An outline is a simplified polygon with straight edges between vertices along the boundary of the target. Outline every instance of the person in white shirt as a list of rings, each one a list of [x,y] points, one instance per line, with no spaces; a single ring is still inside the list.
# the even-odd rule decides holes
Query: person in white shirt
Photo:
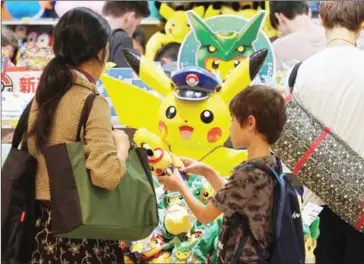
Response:
[[[320,5],[320,14],[326,33],[327,47],[306,60],[302,63],[298,71],[293,92],[302,102],[305,108],[343,140],[356,152],[364,158],[364,51],[359,49],[356,44],[359,36],[364,26],[364,1],[323,1]],[[320,215],[320,235],[316,252],[316,264],[338,263],[343,264],[358,264],[364,263],[364,234],[356,231],[326,206]],[[323,205],[325,202],[311,193],[307,196],[307,189],[304,199]]]
[[[311,14],[306,1],[270,1],[270,20],[273,27],[279,31],[281,36],[273,42],[273,47],[275,55],[277,71],[284,69],[283,64],[290,65],[306,59],[324,48],[326,44],[325,31],[323,27],[314,23],[311,19]]]

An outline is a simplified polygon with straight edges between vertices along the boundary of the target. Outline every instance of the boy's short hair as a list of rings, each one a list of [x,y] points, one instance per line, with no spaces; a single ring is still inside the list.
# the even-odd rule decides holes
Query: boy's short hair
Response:
[[[155,61],[159,61],[163,58],[167,58],[172,60],[173,61],[177,61],[178,57],[178,55],[181,44],[174,42],[172,42],[165,45],[160,49],[158,50],[156,55],[155,57]]]
[[[256,128],[258,132],[265,136],[266,141],[271,145],[275,143],[279,138],[283,130],[286,120],[286,112],[285,101],[283,97],[276,89],[261,85],[254,85],[245,89],[233,98],[229,106],[231,114],[235,117],[242,127],[247,122],[249,115],[253,115],[256,120]]]
[[[323,24],[325,28],[331,29],[337,26],[340,26],[346,28],[351,31],[355,31],[355,32],[359,30],[361,25],[364,21],[364,1],[322,1],[320,4],[320,8],[319,13],[321,17]]]
[[[270,8],[270,18],[271,24],[274,29],[278,28],[279,23],[275,15],[275,13],[279,13],[283,14],[286,18],[292,20],[298,15],[309,14],[309,9],[308,5],[306,1],[271,1],[269,2]]]
[[[135,12],[136,16],[145,18],[149,16],[150,14],[149,6],[148,5],[148,1],[105,1],[102,12],[105,16],[122,17],[125,13],[130,12]]]

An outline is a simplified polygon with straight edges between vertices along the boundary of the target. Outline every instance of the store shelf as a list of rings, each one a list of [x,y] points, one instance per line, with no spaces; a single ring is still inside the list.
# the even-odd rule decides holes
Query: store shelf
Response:
[[[26,25],[35,26],[46,25],[53,26],[57,24],[58,20],[59,19],[47,19],[31,20],[27,20],[23,19],[25,20],[4,20],[2,21],[2,25],[14,26],[19,25]],[[141,25],[159,25],[160,21],[157,19],[149,18],[147,18],[142,20]]]

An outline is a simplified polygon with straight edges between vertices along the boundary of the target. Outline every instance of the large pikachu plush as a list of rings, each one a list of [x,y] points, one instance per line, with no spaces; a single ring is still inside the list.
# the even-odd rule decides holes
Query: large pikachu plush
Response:
[[[232,72],[227,80],[222,84],[209,72],[196,66],[183,69],[173,75],[171,79],[151,60],[145,56],[141,56],[133,50],[125,49],[124,55],[131,68],[136,72],[144,83],[163,96],[163,99],[137,87],[106,75],[102,75],[101,79],[113,104],[121,124],[137,129],[133,140],[138,145],[148,144],[152,149],[159,148],[167,150],[179,156],[187,156],[204,162],[210,165],[223,176],[229,176],[234,168],[248,157],[246,151],[222,147],[229,136],[230,115],[228,105],[232,98],[239,92],[248,86],[259,71],[267,55],[267,49],[258,50],[248,57]]]

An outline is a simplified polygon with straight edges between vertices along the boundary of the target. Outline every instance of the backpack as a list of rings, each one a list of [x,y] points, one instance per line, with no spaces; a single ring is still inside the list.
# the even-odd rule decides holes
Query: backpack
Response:
[[[272,212],[272,218],[270,234],[270,241],[268,249],[269,255],[268,260],[263,254],[263,250],[250,230],[248,218],[236,212],[229,221],[228,225],[227,236],[223,237],[227,239],[233,228],[242,228],[244,236],[244,238],[240,240],[232,262],[238,264],[248,237],[252,239],[255,248],[259,257],[259,264],[303,264],[305,261],[305,250],[303,228],[300,207],[296,190],[291,184],[287,177],[283,172],[280,160],[277,157],[277,164],[276,168],[272,169],[265,165],[256,163],[246,163],[243,168],[255,168],[264,171],[276,181],[274,196],[274,204]]]

